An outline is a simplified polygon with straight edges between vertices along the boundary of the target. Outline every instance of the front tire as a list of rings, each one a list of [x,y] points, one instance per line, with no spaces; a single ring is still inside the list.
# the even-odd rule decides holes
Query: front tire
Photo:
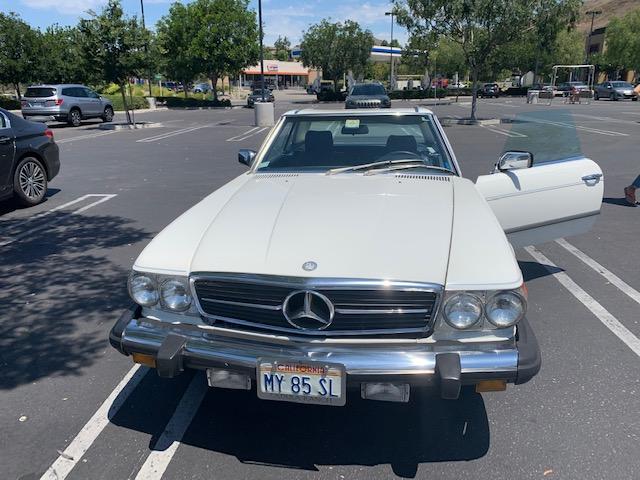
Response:
[[[597,101],[599,100],[599,96],[597,92],[594,92],[594,100]]]
[[[611,93],[609,98],[610,98],[611,101],[617,101],[617,96],[613,93]]]
[[[114,113],[113,109],[110,106],[106,106],[104,110],[102,117],[103,122],[104,122],[108,123],[113,121]]]
[[[20,204],[27,206],[33,206],[41,202],[46,194],[48,185],[46,171],[42,163],[36,157],[26,157],[19,162],[14,174],[13,183],[14,192]]]
[[[80,110],[76,108],[74,108],[69,112],[68,117],[68,122],[71,126],[76,127],[80,127],[82,118]]]

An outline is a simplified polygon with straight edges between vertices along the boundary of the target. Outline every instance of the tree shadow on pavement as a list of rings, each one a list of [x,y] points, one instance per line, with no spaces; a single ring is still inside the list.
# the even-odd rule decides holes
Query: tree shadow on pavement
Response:
[[[24,210],[29,209],[34,207],[27,207],[22,205],[14,198],[11,198],[0,201],[0,216],[4,215],[11,212],[18,210]],[[48,188],[44,198],[43,202],[45,202],[56,194],[60,192],[60,189],[52,188]],[[0,222],[0,228],[3,226]]]
[[[105,322],[111,323],[127,300],[126,281],[128,272],[108,259],[104,250],[130,245],[151,235],[129,225],[130,221],[119,217],[78,215],[61,212],[55,212],[34,220],[14,219],[0,222],[0,242],[11,242],[2,246],[0,252],[0,357],[0,390],[14,388],[18,385],[57,375],[80,375],[80,370],[96,361],[104,352],[108,345]]]

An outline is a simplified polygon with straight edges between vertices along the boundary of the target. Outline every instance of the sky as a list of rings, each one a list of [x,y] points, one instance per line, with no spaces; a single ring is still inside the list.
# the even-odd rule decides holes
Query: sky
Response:
[[[270,45],[280,35],[288,37],[294,46],[300,41],[302,33],[309,26],[327,17],[334,21],[342,21],[348,19],[356,21],[364,28],[368,28],[377,39],[390,41],[390,17],[385,17],[384,12],[390,10],[391,2],[387,0],[303,0],[295,4],[288,0],[263,0],[262,5],[265,30],[265,44]],[[34,27],[45,28],[51,24],[75,25],[80,17],[86,16],[85,12],[90,9],[98,11],[107,0],[0,0],[0,11],[5,12],[13,11],[19,14],[21,18]],[[144,4],[146,25],[151,28],[162,16],[167,14],[172,0],[143,0]],[[140,16],[140,0],[121,0],[126,14]],[[403,29],[394,24],[394,36],[403,44],[408,36]],[[257,0],[251,0],[250,8],[257,11]]]

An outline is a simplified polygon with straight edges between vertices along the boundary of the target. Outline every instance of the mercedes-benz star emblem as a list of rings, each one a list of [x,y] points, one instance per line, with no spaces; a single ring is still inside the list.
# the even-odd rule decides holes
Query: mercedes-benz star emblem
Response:
[[[282,309],[284,316],[291,325],[302,330],[322,330],[327,328],[332,322],[334,317],[335,311],[333,304],[326,296],[318,292],[310,290],[301,290],[293,292],[286,297],[283,304]]]
[[[308,261],[304,263],[303,262],[302,269],[306,271],[312,271],[316,269],[317,267],[317,263],[313,261]]]

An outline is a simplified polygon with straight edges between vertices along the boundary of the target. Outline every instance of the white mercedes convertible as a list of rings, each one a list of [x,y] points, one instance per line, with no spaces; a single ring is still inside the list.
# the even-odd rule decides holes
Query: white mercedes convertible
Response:
[[[161,377],[172,377],[187,369],[205,369],[210,387],[253,390],[263,399],[343,406],[352,394],[367,399],[407,402],[413,388],[431,388],[447,399],[457,399],[463,386],[482,391],[505,390],[507,383],[524,384],[539,371],[541,360],[536,338],[526,318],[527,292],[513,249],[587,231],[600,211],[603,192],[602,172],[596,163],[584,157],[538,163],[529,152],[504,152],[491,173],[472,182],[464,177],[440,123],[431,111],[419,108],[385,110],[300,110],[284,114],[257,152],[242,149],[238,159],[250,169],[194,206],[157,235],[136,260],[129,279],[129,292],[135,304],[115,323],[109,338],[113,346],[136,362],[155,367]]]

